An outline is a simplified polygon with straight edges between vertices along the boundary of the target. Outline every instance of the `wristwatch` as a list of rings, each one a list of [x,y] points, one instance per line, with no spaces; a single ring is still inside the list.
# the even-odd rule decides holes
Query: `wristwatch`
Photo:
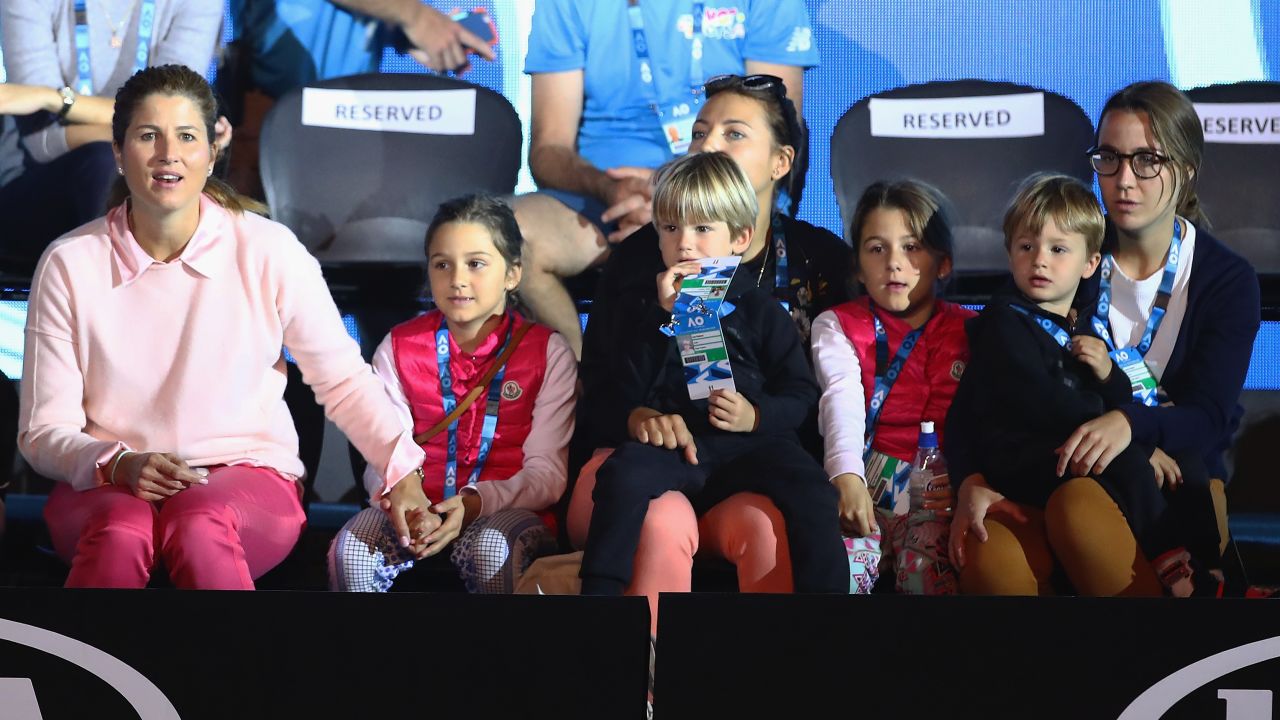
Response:
[[[58,115],[58,120],[64,123],[77,98],[76,93],[68,86],[64,86],[58,91],[62,101],[62,105]]]

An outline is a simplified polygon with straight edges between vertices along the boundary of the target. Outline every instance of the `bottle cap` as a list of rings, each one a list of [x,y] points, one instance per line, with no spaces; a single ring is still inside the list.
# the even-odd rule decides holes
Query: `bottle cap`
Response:
[[[922,421],[921,424],[921,433],[934,433],[935,431],[934,422],[930,421]]]

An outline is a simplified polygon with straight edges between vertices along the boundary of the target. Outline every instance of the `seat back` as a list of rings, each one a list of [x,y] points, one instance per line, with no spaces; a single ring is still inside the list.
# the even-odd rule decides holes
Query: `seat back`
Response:
[[[470,192],[513,193],[520,164],[522,138],[519,119],[508,101],[497,92],[459,80],[427,74],[366,74],[319,81],[285,94],[266,116],[261,137],[261,165],[264,190],[274,218],[288,226],[323,264],[379,263],[422,265],[425,230],[440,201]],[[433,100],[366,94],[353,95],[350,104],[324,114],[314,92],[307,101],[307,90],[312,89],[358,91],[468,91],[474,94],[474,132],[470,134],[443,134],[321,126],[304,122],[304,106],[310,103],[311,119],[357,118],[389,120],[386,126],[407,127],[390,121],[397,117],[436,118],[443,112],[454,116],[455,106]]]
[[[1280,204],[1277,200],[1275,181],[1280,175],[1280,83],[1256,81],[1217,85],[1190,90],[1187,94],[1195,104],[1205,131],[1204,156],[1197,191],[1214,235],[1248,259],[1259,273],[1280,274]]]
[[[1020,181],[1034,172],[1062,172],[1092,184],[1093,175],[1084,153],[1093,142],[1093,127],[1087,115],[1073,101],[1054,93],[1020,85],[961,79],[912,85],[864,98],[852,106],[837,123],[831,141],[832,178],[846,232],[863,189],[875,181],[911,178],[927,182],[947,195],[955,209],[956,268],[961,271],[1002,273],[1008,268],[1001,227],[1004,211]],[[924,101],[906,105],[897,101]]]

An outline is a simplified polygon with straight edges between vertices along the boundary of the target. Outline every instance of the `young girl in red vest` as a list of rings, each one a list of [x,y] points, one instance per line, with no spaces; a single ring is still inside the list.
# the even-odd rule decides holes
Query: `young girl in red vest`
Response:
[[[360,512],[339,531],[329,550],[329,570],[332,589],[355,591],[387,591],[400,573],[451,546],[450,558],[470,592],[512,592],[520,575],[537,556],[555,551],[549,509],[560,497],[566,486],[567,443],[573,429],[577,361],[562,336],[525,319],[512,308],[512,293],[520,281],[522,238],[510,209],[496,198],[469,196],[443,203],[428,228],[426,244],[430,290],[436,309],[393,328],[376,352],[372,363],[427,456],[419,476],[393,482],[367,470],[363,478],[373,506]]]
[[[871,184],[860,198],[849,232],[854,251],[854,275],[865,294],[819,315],[813,324],[812,347],[816,373],[822,392],[819,404],[820,423],[825,442],[824,467],[839,491],[841,524],[846,536],[862,538],[869,566],[859,579],[857,591],[868,592],[878,573],[874,558],[883,552],[881,568],[893,562],[892,527],[909,511],[908,470],[916,450],[922,421],[933,421],[940,432],[969,354],[963,322],[975,313],[936,298],[937,288],[952,272],[952,237],[942,196],[935,189],[916,181]]]

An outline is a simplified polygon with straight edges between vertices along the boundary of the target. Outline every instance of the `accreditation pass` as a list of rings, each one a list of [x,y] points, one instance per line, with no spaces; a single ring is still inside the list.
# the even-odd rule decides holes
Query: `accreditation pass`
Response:
[[[717,258],[706,258],[699,261],[701,266],[697,274],[683,277],[673,311],[673,327],[678,350],[683,364],[686,383],[691,400],[706,399],[713,389],[736,390],[720,323],[721,318],[732,312],[732,304],[723,302],[741,258],[737,256]]]

